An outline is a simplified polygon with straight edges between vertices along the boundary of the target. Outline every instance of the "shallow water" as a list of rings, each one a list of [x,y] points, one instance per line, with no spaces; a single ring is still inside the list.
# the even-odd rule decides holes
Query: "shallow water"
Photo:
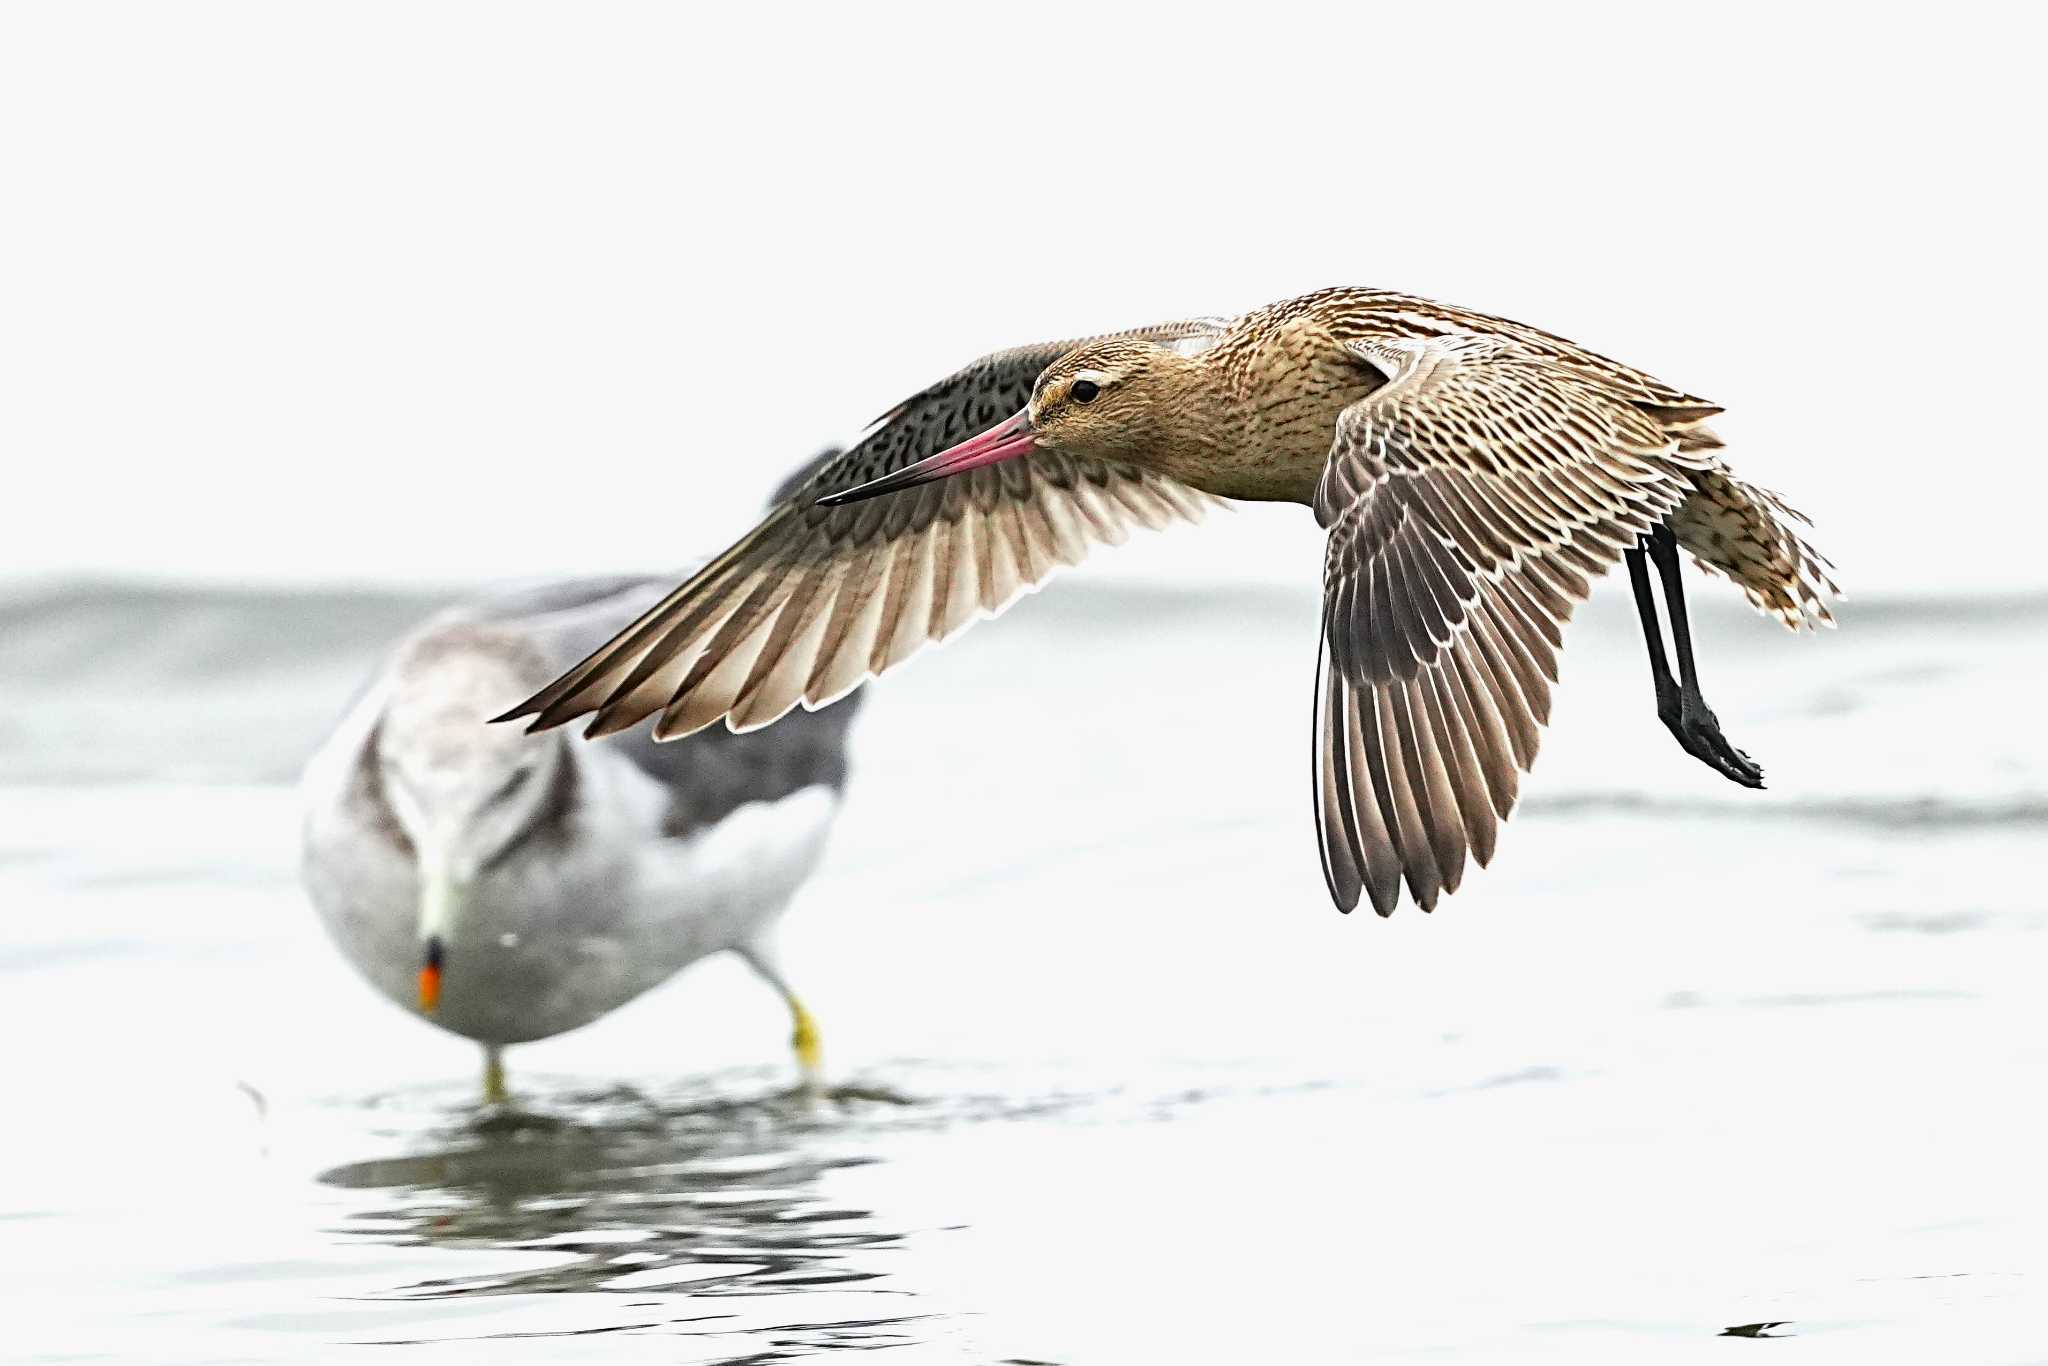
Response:
[[[855,787],[826,869],[790,918],[786,947],[839,1077],[877,1092],[806,1107],[787,1097],[781,1007],[737,966],[715,960],[586,1030],[510,1054],[522,1115],[477,1117],[475,1051],[377,1000],[328,949],[295,887],[293,774],[386,636],[426,599],[67,590],[0,601],[0,1031],[10,1112],[0,1190],[10,1361],[362,1361],[363,1344],[400,1344],[426,1359],[550,1360],[764,1362],[863,1348],[906,1362],[1667,1361],[1767,1352],[1816,1361],[2048,1362],[2041,1085],[2048,1047],[2041,993],[2048,741],[2013,722],[2048,661],[2048,603],[1864,604],[1818,640],[1709,610],[1702,634],[1708,690],[1733,739],[1766,763],[1773,790],[1743,793],[1680,756],[1652,719],[1626,597],[1611,584],[1573,629],[1557,725],[1496,863],[1433,916],[1338,917],[1326,907],[1304,808],[1314,601],[1288,595],[1182,595],[1067,584],[879,687],[861,729]]]

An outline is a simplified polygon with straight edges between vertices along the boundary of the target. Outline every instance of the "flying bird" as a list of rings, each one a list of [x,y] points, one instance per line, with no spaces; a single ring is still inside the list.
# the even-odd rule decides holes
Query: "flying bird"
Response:
[[[1596,578],[1626,561],[1648,646],[1657,713],[1684,751],[1735,783],[1761,787],[1762,769],[1729,742],[1699,690],[1678,551],[1735,582],[1758,609],[1794,629],[1830,623],[1831,565],[1805,541],[1806,519],[1771,492],[1736,478],[1706,424],[1721,408],[1547,331],[1400,292],[1337,287],[1221,320],[1188,321],[990,354],[901,403],[773,509],[759,525],[611,641],[505,716],[544,730],[590,713],[589,735],[610,735],[657,713],[656,739],[682,737],[720,720],[740,732],[831,700],[1009,602],[1128,528],[1196,518],[1213,499],[1298,502],[1312,509],[1327,542],[1316,702],[1315,820],[1327,888],[1346,912],[1365,895],[1382,916],[1397,907],[1402,883],[1425,911],[1459,885],[1468,859],[1486,865],[1547,724],[1563,627]],[[1676,665],[1666,651],[1654,594],[1661,584]]]
[[[484,1047],[484,1099],[506,1099],[503,1049],[588,1024],[706,955],[734,951],[786,1000],[807,1090],[817,1090],[821,1065],[818,1027],[785,978],[773,946],[776,921],[819,862],[847,776],[846,739],[859,698],[743,735],[718,730],[667,746],[637,735],[589,745],[486,725],[485,717],[540,684],[658,600],[670,579],[573,581],[463,604],[424,623],[396,645],[362,698],[309,765],[304,785],[303,880],[316,910],[340,950],[387,998]]]

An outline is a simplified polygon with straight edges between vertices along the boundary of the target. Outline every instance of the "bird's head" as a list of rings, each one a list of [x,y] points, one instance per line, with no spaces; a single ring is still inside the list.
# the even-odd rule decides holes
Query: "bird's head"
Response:
[[[385,802],[413,850],[419,894],[419,1008],[429,1013],[436,1009],[450,941],[477,879],[549,818],[559,804],[568,759],[560,732],[533,735],[484,723],[510,697],[520,696],[549,671],[524,640],[465,626],[430,635],[415,644],[400,662],[376,735],[376,771]]]
[[[1043,449],[1158,468],[1182,435],[1200,392],[1195,360],[1178,348],[1122,336],[1090,342],[1064,354],[1041,372],[1026,407],[1001,423],[950,448],[855,487],[819,499],[825,505],[850,503],[916,486]]]
[[[1038,447],[1081,456],[1146,464],[1157,446],[1169,437],[1191,363],[1177,351],[1154,343],[1122,338],[1094,342],[1067,353],[1041,373],[1024,414]]]

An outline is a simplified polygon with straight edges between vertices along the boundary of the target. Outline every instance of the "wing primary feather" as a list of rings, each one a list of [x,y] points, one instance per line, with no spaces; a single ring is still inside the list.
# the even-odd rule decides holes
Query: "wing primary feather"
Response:
[[[748,643],[757,654],[768,638],[760,630],[763,621],[772,613],[779,616],[781,607],[787,603],[784,586],[792,576],[790,570],[779,573],[764,573],[754,580],[723,622],[710,630],[700,658],[679,685],[671,706],[685,695],[702,686],[710,674],[726,665],[738,647]],[[639,680],[630,677],[613,698],[631,690]]]
[[[1359,690],[1343,679],[1339,679],[1340,721],[1344,728],[1344,776],[1354,827],[1360,838],[1361,871],[1376,913],[1384,917],[1392,914],[1399,902],[1403,862],[1381,803],[1381,784],[1373,757],[1377,747],[1370,741],[1363,702],[1370,704],[1372,692]]]
[[[1549,722],[1549,672],[1533,657],[1526,637],[1505,626],[1503,618],[1512,619],[1514,615],[1496,586],[1496,591],[1485,600],[1492,610],[1481,613],[1482,625],[1495,652],[1492,656],[1492,663],[1508,670],[1525,708],[1538,727]]]
[[[1388,571],[1385,578],[1389,626],[1397,633],[1412,665],[1396,665],[1396,673],[1403,678],[1414,677],[1419,668],[1426,668],[1434,655],[1436,644],[1417,606],[1416,597],[1418,574],[1410,553],[1411,527],[1403,527],[1403,534],[1395,536],[1382,551],[1381,561]]]
[[[1498,711],[1492,690],[1479,676],[1486,665],[1475,658],[1476,643],[1469,635],[1461,648],[1449,655],[1446,679],[1454,684],[1454,695],[1464,713],[1495,815],[1504,821],[1513,808],[1518,792],[1520,772],[1507,728]]]
[[[806,696],[815,703],[822,701],[822,695],[835,691],[837,681],[845,672],[844,656],[857,655],[858,667],[854,682],[866,676],[866,631],[871,631],[873,618],[879,611],[889,572],[890,556],[877,556],[871,574],[855,574],[850,565],[834,598],[823,637],[819,643],[817,661],[805,686]]]
[[[972,623],[980,615],[983,592],[980,580],[980,567],[984,557],[981,545],[983,523],[979,518],[964,514],[954,523],[952,541],[952,561],[947,593],[943,601],[943,631],[932,638],[940,640]]]
[[[846,571],[844,561],[835,561],[806,576],[809,582],[786,602],[755,665],[735,699],[730,720],[733,731],[740,732],[761,728],[784,716],[802,700],[830,617],[830,607]]]
[[[1451,695],[1454,688],[1449,660],[1418,681],[1452,788],[1467,844],[1476,863],[1484,868],[1492,857],[1497,821],[1493,810],[1491,794],[1462,712]]]
[[[1343,732],[1341,676],[1329,666],[1326,641],[1319,648],[1313,716],[1313,791],[1318,834],[1318,847],[1327,888],[1339,911],[1348,914],[1356,907],[1363,887],[1359,866],[1362,845],[1349,801],[1348,780],[1343,774],[1346,752]]]
[[[669,740],[691,734],[729,715],[742,683],[746,680],[774,628],[781,611],[779,603],[757,618],[751,630],[741,636],[721,659],[693,685],[686,683],[663,711],[653,728],[655,740]],[[699,668],[693,668],[692,676],[699,674]]]
[[[902,662],[928,643],[933,600],[934,548],[930,535],[916,535],[906,539],[905,544],[911,555],[907,563],[899,562],[898,569],[906,571],[905,592],[898,602],[895,620],[885,623],[889,634],[878,640],[878,649],[884,652],[876,673]]]
[[[1413,787],[1414,775],[1407,769],[1391,685],[1375,687],[1369,694],[1379,761],[1376,778],[1383,774],[1387,793],[1382,814],[1390,807],[1396,818],[1388,823],[1401,851],[1401,860],[1411,896],[1424,911],[1433,910],[1443,886]],[[1361,715],[1369,709],[1362,705]]]
[[[1482,598],[1482,610],[1475,612],[1468,625],[1468,639],[1477,647],[1470,658],[1481,667],[1481,681],[1487,686],[1497,714],[1507,732],[1510,748],[1518,769],[1528,771],[1533,764],[1540,737],[1539,726],[1517,674],[1504,657],[1510,653],[1503,645],[1490,611],[1485,608],[1491,599]]]
[[[1463,821],[1429,723],[1429,716],[1418,694],[1429,676],[1426,672],[1388,689],[1397,722],[1405,767],[1411,778],[1411,788],[1422,821],[1422,832],[1429,845],[1439,881],[1445,893],[1455,892],[1461,880],[1466,851]]]

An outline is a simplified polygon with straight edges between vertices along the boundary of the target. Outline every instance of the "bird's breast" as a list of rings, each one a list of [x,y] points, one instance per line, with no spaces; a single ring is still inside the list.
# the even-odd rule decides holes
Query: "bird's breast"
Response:
[[[1200,456],[1200,467],[1184,478],[1217,496],[1254,501],[1312,502],[1331,448],[1338,417],[1345,407],[1370,393],[1375,383],[1370,374],[1327,347],[1275,346],[1227,379],[1216,427],[1221,434]]]

